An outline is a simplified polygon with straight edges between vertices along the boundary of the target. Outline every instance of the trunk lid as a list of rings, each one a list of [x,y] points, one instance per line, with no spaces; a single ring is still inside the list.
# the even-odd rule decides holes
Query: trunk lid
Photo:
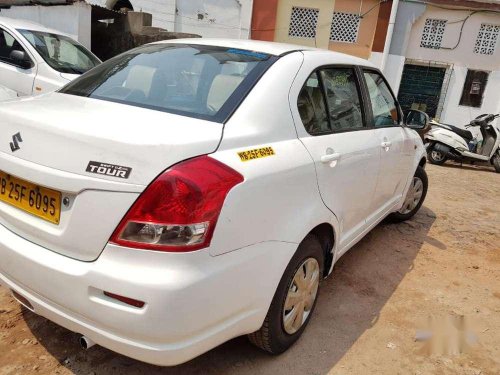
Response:
[[[213,152],[217,149],[223,130],[222,124],[110,102],[56,93],[0,104],[0,117],[2,121],[2,132],[0,136],[0,171],[40,186],[61,192],[61,197],[68,205],[61,205],[61,216],[58,224],[51,223],[4,202],[0,200],[0,223],[17,234],[48,249],[80,260],[91,261],[98,257],[114,230],[137,197],[152,180],[168,167],[188,158]]]

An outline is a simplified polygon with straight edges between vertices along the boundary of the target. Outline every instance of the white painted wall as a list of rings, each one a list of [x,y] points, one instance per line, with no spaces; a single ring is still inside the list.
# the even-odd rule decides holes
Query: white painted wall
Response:
[[[454,50],[443,49],[443,47],[454,47],[459,39],[460,29],[462,25],[460,21],[465,19],[470,13],[470,11],[452,11],[428,6],[423,15],[414,23],[410,37],[406,53],[406,57],[412,59],[417,59],[429,61],[440,61],[473,68],[485,70],[495,70],[500,69],[500,47],[497,42],[497,47],[494,55],[483,55],[474,53],[473,50],[481,23],[500,24],[500,14],[488,13],[477,13],[471,16],[466,22],[463,29],[462,36],[458,45]],[[421,48],[420,45],[424,25],[427,18],[440,19],[448,20],[443,38],[441,49]]]
[[[1,16],[32,21],[41,24],[46,27],[61,31],[62,33],[67,34],[89,49],[91,46],[91,5],[81,2],[72,5],[60,6],[14,6],[9,9],[3,9],[0,13]]]
[[[399,88],[405,60],[405,57],[396,55],[388,54],[387,58],[383,72],[393,91],[397,96]],[[369,61],[378,67],[380,67],[382,61],[383,53],[377,52],[372,52]]]
[[[434,7],[427,7],[426,12],[414,23],[406,54],[406,58],[428,61],[436,61],[453,64],[453,70],[441,117],[441,121],[459,126],[463,126],[478,115],[486,113],[500,113],[500,42],[497,43],[494,55],[484,55],[474,53],[474,47],[479,30],[482,23],[500,25],[500,14],[488,13],[477,13],[471,16],[465,23],[460,42],[454,50],[421,48],[420,43],[425,20],[429,18],[448,20],[442,42],[442,47],[454,47],[459,39],[461,20],[465,19],[470,13],[469,11],[448,11]],[[476,108],[458,105],[468,69],[489,71],[490,73],[481,108]]]
[[[250,30],[252,10],[252,1],[226,0],[177,0],[177,6],[178,12],[176,19],[175,31],[193,33],[206,37],[248,39],[250,36]],[[204,17],[200,21],[198,17]]]
[[[405,57],[403,56],[389,54],[387,58],[384,70],[384,73],[386,77],[394,91],[395,95],[398,95],[400,85],[403,71],[405,62]]]
[[[376,52],[372,51],[368,60],[378,67],[380,68],[381,66],[383,55],[384,54],[380,52]]]
[[[390,54],[384,73],[396,93],[399,89],[403,69],[406,58],[424,61],[433,61],[453,65],[453,70],[440,119],[443,122],[459,126],[463,126],[479,115],[485,113],[500,113],[500,42],[498,40],[494,55],[483,55],[474,53],[474,47],[481,24],[486,23],[500,25],[500,14],[480,12],[473,15],[467,20],[464,26],[460,42],[454,50],[442,49],[433,49],[420,47],[423,28],[427,18],[448,20],[441,47],[454,47],[459,39],[461,23],[471,12],[466,10],[445,10],[427,5],[421,17],[410,19],[414,24],[409,31],[409,38],[402,51],[405,56]],[[481,108],[460,106],[459,103],[468,69],[489,71],[490,73]],[[380,60],[379,56],[374,56],[370,59],[376,63]],[[409,7],[408,3],[403,5]]]
[[[455,66],[452,74],[449,87],[440,121],[462,127],[474,118],[485,113],[500,113],[500,69],[490,73],[483,99],[482,107],[478,108],[468,107],[459,105],[461,95],[467,72],[467,68],[462,66]]]
[[[200,35],[203,37],[249,39],[250,35],[253,0],[130,0],[135,11],[143,11],[153,14],[153,26],[164,28],[170,31],[192,33]],[[90,0],[87,2],[110,8],[112,9],[117,0]],[[204,17],[198,17],[199,13]]]

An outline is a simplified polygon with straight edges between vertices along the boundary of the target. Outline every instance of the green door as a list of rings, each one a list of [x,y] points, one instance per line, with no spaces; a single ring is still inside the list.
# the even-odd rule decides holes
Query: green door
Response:
[[[405,63],[398,95],[398,100],[403,110],[416,109],[424,111],[431,117],[436,117],[442,87],[446,70],[443,68],[406,64]]]

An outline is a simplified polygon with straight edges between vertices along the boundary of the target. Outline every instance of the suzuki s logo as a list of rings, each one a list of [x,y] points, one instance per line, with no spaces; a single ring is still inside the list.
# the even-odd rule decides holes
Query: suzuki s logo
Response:
[[[21,135],[19,131],[17,134],[16,134],[12,137],[13,141],[10,144],[11,151],[14,152],[20,149],[20,147],[19,143],[23,141]]]

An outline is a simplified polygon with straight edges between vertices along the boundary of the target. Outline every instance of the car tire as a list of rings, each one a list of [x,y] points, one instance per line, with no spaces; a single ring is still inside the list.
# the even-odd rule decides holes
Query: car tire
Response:
[[[428,159],[431,164],[439,165],[443,165],[447,160],[448,159],[446,155],[443,155],[443,153],[434,149],[435,145],[436,144],[431,144],[428,149],[427,154]]]
[[[500,173],[500,153],[499,155],[498,153],[494,155],[492,159],[492,163],[494,167],[496,172],[499,173]]]
[[[253,333],[248,335],[250,342],[261,349],[272,354],[279,354],[285,351],[295,343],[301,335],[306,327],[314,311],[318,297],[319,291],[319,285],[323,277],[324,261],[324,255],[322,247],[316,236],[312,235],[308,235],[300,244],[295,254],[289,263],[281,279],[263,324],[259,330]],[[286,315],[285,304],[290,293],[294,293],[301,292],[295,281],[296,277],[300,277],[302,271],[306,277],[302,280],[307,280],[307,272],[304,267],[309,268],[317,267],[314,273],[315,276],[317,271],[317,286],[314,295],[314,299],[311,303],[312,293],[309,291],[309,305],[304,303],[304,316],[306,313],[305,309],[310,308],[306,316],[299,320],[298,316],[293,320],[297,323],[294,327],[290,324],[291,320],[285,317],[292,317],[295,307],[300,311],[300,301]],[[297,324],[302,320],[300,327]],[[307,291],[303,295],[307,295]]]
[[[392,213],[388,216],[388,220],[392,222],[402,222],[407,220],[414,216],[419,209],[422,205],[425,199],[427,193],[428,187],[428,178],[425,170],[423,167],[419,166],[416,171],[412,180],[411,185],[404,202],[403,206],[399,211]],[[421,183],[421,189],[417,189],[417,184],[419,187]],[[413,197],[413,201],[411,201],[411,194]],[[415,200],[418,196],[418,201]]]

